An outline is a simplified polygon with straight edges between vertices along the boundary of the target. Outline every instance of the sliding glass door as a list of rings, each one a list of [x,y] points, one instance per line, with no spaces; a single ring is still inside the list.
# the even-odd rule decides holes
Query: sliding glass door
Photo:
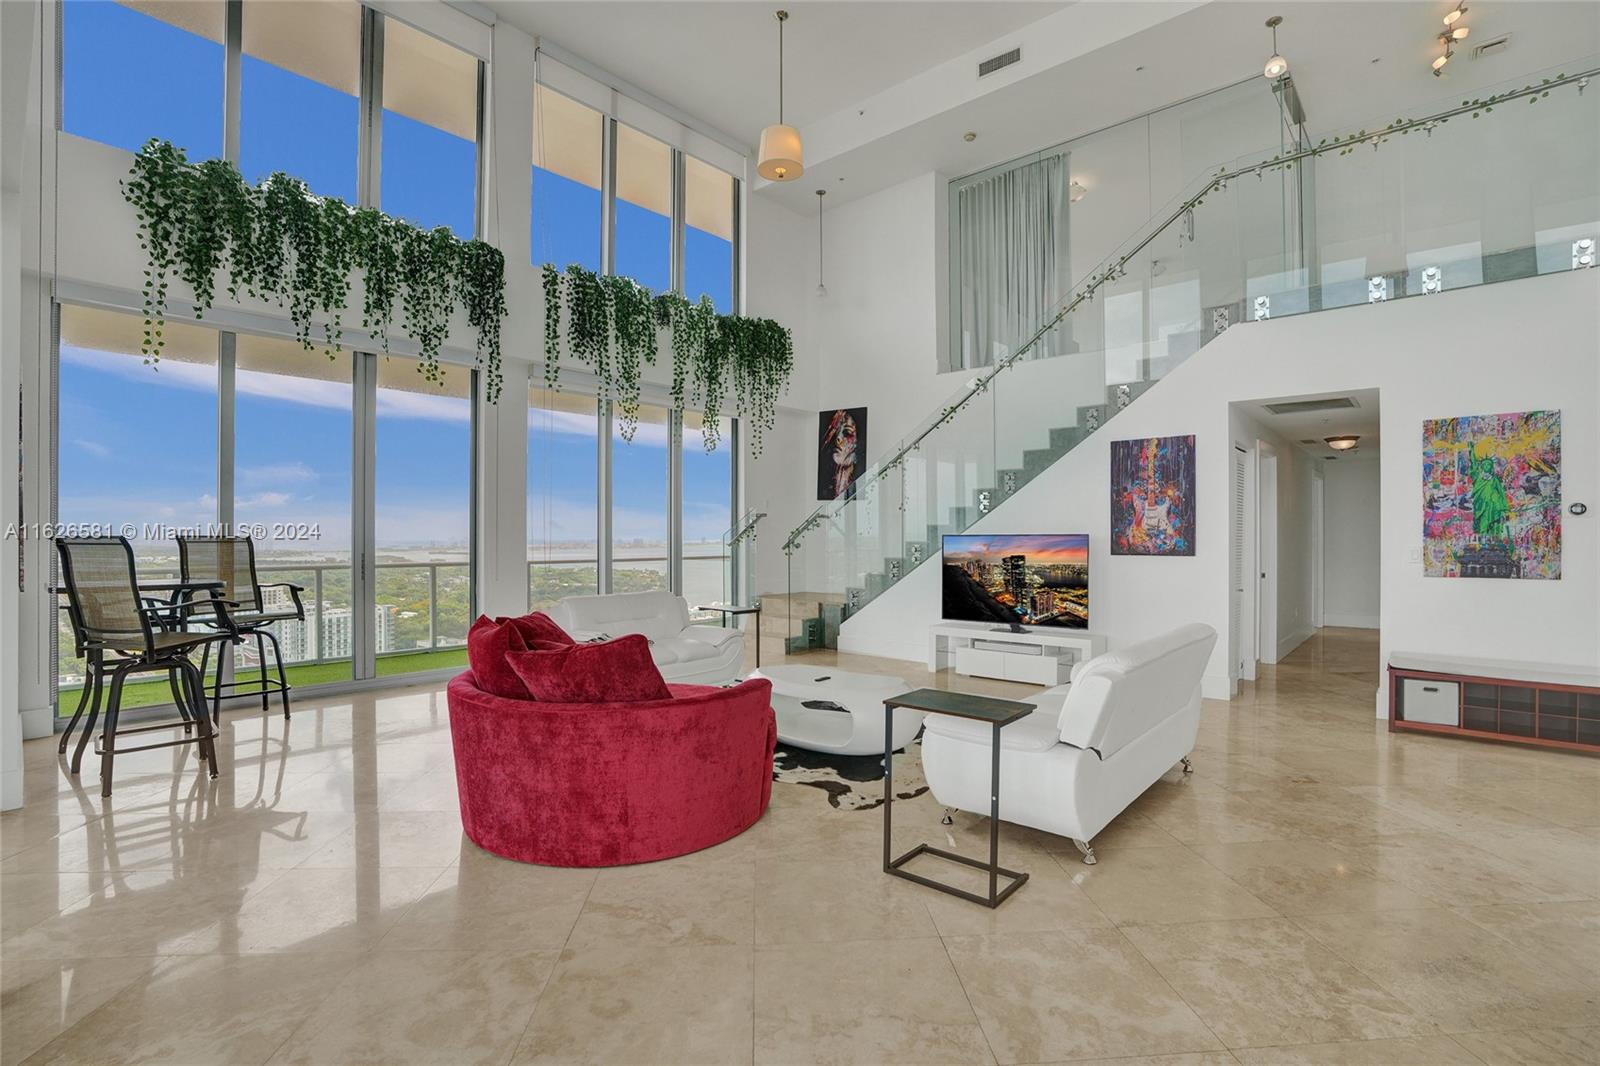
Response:
[[[233,429],[235,463],[232,523],[237,532],[254,536],[261,581],[301,585],[306,618],[273,625],[286,663],[295,665],[290,682],[304,685],[352,679],[355,604],[352,584],[354,506],[351,448],[355,403],[350,352],[330,357],[307,351],[293,340],[239,334],[235,341]],[[236,649],[236,668],[243,677],[262,666],[254,641]],[[271,603],[282,606],[284,593],[273,590]]]
[[[57,404],[57,526],[129,535],[141,579],[177,576],[177,537],[227,529],[253,538],[267,605],[275,610],[293,603],[285,584],[300,585],[305,618],[273,623],[291,684],[298,687],[459,667],[474,606],[472,573],[473,397],[475,374],[467,367],[448,367],[441,383],[426,382],[412,359],[355,353],[308,352],[297,342],[168,322],[160,364],[151,367],[140,354],[144,320],[135,314],[61,304]],[[82,687],[85,669],[64,620],[57,635],[57,703],[70,715]],[[232,670],[237,681],[260,675],[263,654],[252,639],[235,648]],[[164,680],[129,684],[125,706],[166,703],[171,695]],[[356,580],[360,560],[371,561],[371,581]],[[373,477],[359,475],[371,455]]]
[[[159,373],[139,355],[144,324],[139,316],[65,305],[60,309],[59,384],[57,426],[57,522],[66,534],[129,536],[140,573],[153,579],[178,575],[178,559],[171,529],[214,521],[218,478],[218,334],[214,330],[169,323]],[[85,679],[85,663],[78,654],[63,610],[58,613],[57,688],[68,714],[76,704]],[[124,692],[126,707],[168,701],[167,683],[133,679]]]
[[[383,676],[465,665],[466,633],[471,621],[472,469],[472,372],[464,367],[447,367],[442,382],[426,382],[412,359],[378,357],[376,384],[374,643],[377,675]]]

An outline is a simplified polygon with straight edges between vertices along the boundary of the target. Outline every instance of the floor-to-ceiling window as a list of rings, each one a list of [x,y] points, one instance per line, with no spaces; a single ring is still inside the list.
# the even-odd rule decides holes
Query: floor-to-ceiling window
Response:
[[[411,359],[381,358],[377,359],[375,453],[375,633],[376,671],[382,676],[465,664],[465,637],[471,621],[472,463],[472,371],[460,366],[446,367],[442,382],[428,382]]]
[[[320,352],[308,352],[292,340],[241,335],[237,339],[234,417],[235,455],[234,526],[256,537],[257,562],[264,582],[297,584],[304,588],[305,620],[275,624],[286,663],[309,664],[292,679],[302,684],[351,679],[355,634],[355,604],[352,592],[353,489],[351,453],[355,402],[352,381],[352,355],[346,351],[331,358]],[[237,651],[241,671],[257,666],[258,652],[252,642]]]
[[[698,301],[702,295],[710,295],[719,313],[730,314],[736,310],[734,279],[735,217],[735,182],[732,176],[691,156],[684,156],[684,293],[692,301]]]
[[[243,5],[239,166],[246,180],[257,181],[278,170],[303,180],[313,192],[357,202],[362,7],[356,0],[247,0]]]
[[[221,155],[223,131],[224,33],[225,9],[223,0],[193,0],[187,3],[114,4],[108,0],[68,0],[61,9],[62,127],[66,132],[135,152],[151,137],[167,138],[197,160]]]
[[[703,603],[732,595],[722,537],[731,524],[736,440],[731,419],[722,421],[722,444],[710,454],[702,448],[699,415],[670,411],[661,379],[647,382],[635,427],[626,427],[621,409],[597,402],[593,382],[566,377],[559,394],[542,390],[543,370],[535,367],[528,440],[530,597],[535,607],[547,606],[562,596],[598,589],[620,593],[670,588]],[[738,182],[733,175],[608,114],[540,84],[535,93],[532,260],[562,268],[572,264],[632,279],[654,292],[678,292],[695,301],[707,296],[723,314],[737,311]],[[573,490],[584,485],[581,504]]]
[[[595,271],[601,270],[603,141],[605,120],[601,113],[541,85],[535,87],[532,173],[531,178],[531,259],[535,265],[550,263],[561,269],[573,263]]]
[[[164,331],[165,345],[158,369],[146,364],[140,353],[144,321],[137,315],[65,305],[61,307],[58,391],[57,520],[67,531],[90,535],[126,535],[132,544],[141,578],[177,576],[176,530],[217,521],[218,334],[212,330],[169,322]],[[84,669],[63,616],[58,638],[58,687],[69,714],[83,683]],[[136,679],[125,690],[125,706],[167,701],[167,684]]]
[[[669,411],[664,407],[641,404],[631,442],[623,438],[623,422],[619,411],[613,416],[611,456],[612,532],[612,591],[622,593],[669,588],[669,480],[671,460],[669,444]]]
[[[630,277],[656,293],[672,289],[672,151],[665,143],[620,123],[616,125],[616,199],[613,274]]]
[[[597,451],[599,424],[596,398],[575,392],[550,390],[537,381],[528,391],[528,429],[527,516],[530,607],[545,609],[567,595],[594,594],[598,590],[597,550],[598,474]]]
[[[392,18],[384,20],[382,96],[383,106],[380,179],[382,211],[427,229],[445,225],[462,238],[474,237],[477,175],[477,138],[479,63],[475,57]]]
[[[733,419],[719,418],[719,445],[711,452],[703,447],[703,414],[691,410],[683,414],[682,443],[682,466],[683,594],[692,606],[732,601],[736,595],[729,566],[731,556],[725,539],[735,519],[734,508],[735,447]]]

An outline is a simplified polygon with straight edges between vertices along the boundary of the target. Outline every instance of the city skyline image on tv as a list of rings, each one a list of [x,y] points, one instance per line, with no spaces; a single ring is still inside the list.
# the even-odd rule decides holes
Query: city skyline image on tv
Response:
[[[950,535],[943,537],[942,616],[948,620],[1087,629],[1089,616],[1089,534],[1034,535]]]

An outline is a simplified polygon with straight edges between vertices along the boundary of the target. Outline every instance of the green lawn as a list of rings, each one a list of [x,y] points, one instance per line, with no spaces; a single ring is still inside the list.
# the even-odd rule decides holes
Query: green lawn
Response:
[[[428,670],[465,667],[467,659],[465,647],[382,656],[377,661],[377,673],[381,678]],[[342,681],[350,679],[350,665],[348,661],[329,662],[286,666],[285,672],[292,687],[301,687]],[[142,675],[152,679],[128,683],[124,686],[121,706],[126,709],[172,702],[168,680],[158,675]],[[62,688],[58,696],[58,715],[69,718],[78,704],[80,687]],[[259,678],[261,671],[257,668],[237,672],[236,678],[241,681]]]

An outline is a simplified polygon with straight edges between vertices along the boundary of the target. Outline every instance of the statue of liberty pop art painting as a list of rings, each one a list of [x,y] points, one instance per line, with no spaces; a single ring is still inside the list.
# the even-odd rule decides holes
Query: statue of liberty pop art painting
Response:
[[[1533,411],[1427,420],[1423,431],[1424,569],[1425,576],[1548,579],[1561,577],[1560,411]]]

